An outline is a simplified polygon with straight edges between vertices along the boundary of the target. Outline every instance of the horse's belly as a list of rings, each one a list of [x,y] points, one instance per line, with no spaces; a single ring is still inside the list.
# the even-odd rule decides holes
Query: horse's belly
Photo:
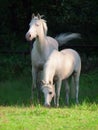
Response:
[[[58,69],[57,75],[59,78],[63,80],[63,79],[67,79],[73,72],[74,68],[73,70],[73,67],[72,67],[69,69],[63,66],[63,69],[62,67],[59,71]]]

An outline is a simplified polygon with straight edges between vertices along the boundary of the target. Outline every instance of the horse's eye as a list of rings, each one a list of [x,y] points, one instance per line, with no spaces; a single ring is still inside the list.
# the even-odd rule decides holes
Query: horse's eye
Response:
[[[50,96],[52,93],[53,92],[49,92]]]

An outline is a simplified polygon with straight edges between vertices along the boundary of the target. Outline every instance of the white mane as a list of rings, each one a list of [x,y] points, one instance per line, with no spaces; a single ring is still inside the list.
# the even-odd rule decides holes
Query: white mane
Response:
[[[45,35],[47,35],[48,28],[46,24],[46,20],[42,19],[41,20],[43,27]]]

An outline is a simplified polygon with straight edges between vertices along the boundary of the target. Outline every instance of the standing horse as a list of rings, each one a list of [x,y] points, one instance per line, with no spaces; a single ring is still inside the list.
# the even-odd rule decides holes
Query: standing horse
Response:
[[[65,49],[61,51],[60,52],[56,50],[55,50],[52,52],[44,66],[43,73],[42,87],[41,87],[44,94],[45,100],[45,106],[50,106],[51,101],[54,96],[54,102],[56,106],[59,106],[59,100],[60,92],[62,81],[63,79],[65,83],[66,96],[67,106],[69,103],[69,89],[68,80],[69,76],[72,76],[73,85],[76,85],[71,87],[74,87],[76,93],[75,94],[76,102],[78,105],[78,97],[79,83],[79,79],[81,68],[81,61],[80,57],[78,53],[72,49]],[[53,80],[55,84],[56,82],[56,95],[55,92],[55,87],[53,83]]]
[[[26,34],[26,39],[29,41],[33,41],[31,40],[35,38],[35,41],[33,45],[33,50],[32,48],[31,53],[32,69],[32,75],[33,79],[32,90],[32,99],[33,97],[33,89],[37,87],[35,86],[39,87],[38,83],[37,81],[38,77],[38,73],[42,70],[43,70],[43,66],[47,60],[49,56],[53,50],[58,50],[58,46],[65,43],[70,40],[75,38],[79,38],[80,36],[79,34],[75,33],[73,33],[69,35],[64,35],[64,34],[59,36],[55,39],[51,37],[47,36],[47,28],[46,21],[44,19],[43,20],[39,14],[36,16],[33,14],[31,21],[29,25],[30,25],[30,27],[27,33]],[[40,90],[39,88],[37,89]],[[59,41],[59,45],[58,43]]]

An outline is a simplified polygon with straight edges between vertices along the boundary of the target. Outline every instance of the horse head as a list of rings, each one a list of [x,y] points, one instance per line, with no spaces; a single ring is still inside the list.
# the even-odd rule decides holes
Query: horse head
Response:
[[[43,15],[38,14],[36,17],[35,14],[32,14],[32,18],[30,24],[29,25],[30,27],[27,33],[26,34],[26,38],[28,41],[32,41],[34,38],[42,36],[42,34],[45,35],[47,34],[47,27],[46,22],[43,18],[42,20]]]
[[[49,83],[46,83],[43,79],[41,82],[41,89],[44,94],[45,99],[45,103],[43,104],[47,107],[50,107],[50,102],[51,104],[52,99],[55,95],[55,88],[54,84],[52,84],[49,80]]]

